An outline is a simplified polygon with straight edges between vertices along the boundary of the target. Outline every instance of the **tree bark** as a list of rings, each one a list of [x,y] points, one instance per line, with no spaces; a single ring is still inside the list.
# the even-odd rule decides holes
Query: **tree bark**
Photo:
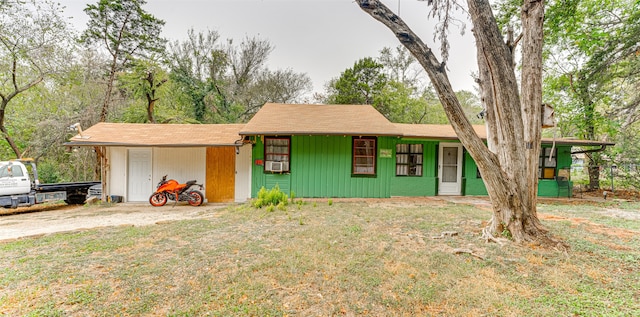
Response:
[[[521,109],[523,116],[525,150],[527,190],[524,200],[525,210],[529,210],[531,214],[526,220],[525,227],[531,226],[536,230],[545,231],[537,216],[538,165],[541,150],[542,104],[542,65],[544,9],[545,1],[541,0],[524,1],[521,13],[521,18],[523,27],[522,42],[521,98]]]
[[[21,158],[22,154],[20,149],[15,142],[8,132],[6,128],[4,123],[5,115],[5,111],[6,105],[9,101],[2,100],[2,105],[0,111],[0,131],[7,142],[16,155],[16,158]]]
[[[148,72],[147,74],[147,78],[144,79],[148,82],[150,89],[145,94],[147,101],[147,120],[151,123],[156,123],[154,116],[154,109],[156,100],[155,95],[156,87],[154,87],[154,77],[153,72]],[[161,84],[157,85],[160,86]]]
[[[518,85],[513,67],[512,50],[504,43],[488,1],[482,0],[469,0],[468,4],[478,51],[481,94],[487,110],[488,148],[475,133],[464,113],[447,77],[444,63],[440,63],[431,51],[402,20],[378,0],[356,0],[360,8],[390,29],[404,46],[415,56],[429,76],[452,126],[458,137],[478,166],[493,206],[493,217],[484,234],[493,239],[495,235],[510,235],[515,242],[536,241],[555,244],[555,240],[548,238],[537,217],[536,209],[537,179],[537,155],[540,145],[540,118],[532,119],[540,112],[541,98],[541,88],[532,87],[524,92],[529,100],[521,102]],[[528,20],[525,24],[527,28],[535,28],[529,33],[525,33],[525,42],[533,47],[526,49],[526,54],[540,54],[540,62],[542,49],[541,34],[542,20],[538,19],[543,12],[543,1],[534,1],[526,11],[523,6],[523,17]],[[522,85],[541,84],[541,64],[537,65],[538,59],[534,57],[526,66],[526,82]],[[535,155],[535,167],[532,160]]]
[[[149,90],[145,94],[147,101],[147,120],[151,123],[156,123],[154,116],[154,112],[155,104],[158,99],[156,97],[156,93],[157,89],[161,87],[168,79],[164,79],[156,83],[154,73],[151,71],[149,71],[145,80],[149,85]]]
[[[100,122],[106,122],[107,120],[111,99],[112,93],[118,65],[117,64],[117,55],[113,55],[112,63],[111,64],[109,74],[109,78],[107,82],[107,86],[103,103],[100,116]]]
[[[153,99],[149,93],[147,93],[146,96],[148,104],[147,109],[147,119],[149,122],[150,123],[156,123],[154,116],[154,111],[155,103],[157,99]]]

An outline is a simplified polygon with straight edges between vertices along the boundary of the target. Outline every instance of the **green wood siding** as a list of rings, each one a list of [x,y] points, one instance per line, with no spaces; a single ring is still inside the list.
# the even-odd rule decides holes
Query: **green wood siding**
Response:
[[[395,137],[377,137],[377,152],[376,177],[352,176],[352,136],[291,136],[290,174],[265,174],[263,167],[254,163],[258,159],[263,159],[264,149],[261,139],[257,138],[253,151],[253,171],[252,196],[255,197],[262,186],[270,188],[278,184],[282,190],[289,194],[292,190],[297,197],[390,197],[391,172],[395,170],[395,162],[393,157],[380,157],[380,149],[395,149]]]
[[[468,153],[465,153],[463,177],[465,182],[464,187],[464,195],[487,195],[486,187],[482,179],[477,177],[477,166],[474,161]],[[543,197],[558,197],[558,186],[556,180],[540,179],[538,183],[538,196]],[[566,168],[570,168],[572,163],[570,146],[557,146],[557,159],[556,176],[559,169]],[[551,145],[545,145],[542,147],[551,147]]]
[[[570,169],[572,164],[571,151],[571,146],[557,146],[556,157],[556,175],[558,175],[558,170],[565,168]],[[538,186],[538,196],[543,197],[557,197],[559,193],[558,185],[556,180],[546,179],[540,179]],[[542,147],[553,147],[550,145],[545,145]]]
[[[480,178],[477,177],[477,166],[475,162],[471,157],[468,152],[465,151],[464,160],[463,181],[463,191],[464,195],[488,195],[484,181]]]
[[[291,136],[290,173],[280,174],[264,173],[263,166],[256,164],[256,160],[264,160],[264,147],[260,137],[254,137],[252,173],[252,197],[256,197],[258,191],[263,186],[269,189],[277,184],[283,191],[290,195],[293,190],[297,197],[368,197],[372,198],[398,196],[437,196],[437,155],[438,141],[403,139],[392,137],[377,137],[376,177],[352,176],[352,136]],[[397,143],[410,144],[423,144],[423,176],[396,176],[396,147]],[[465,152],[463,160],[463,195],[488,195],[482,179],[477,177],[477,166],[469,154]],[[538,195],[544,197],[558,197],[558,187],[555,180],[540,180],[538,186]],[[557,146],[557,169],[570,168],[572,163],[570,151],[571,146]],[[390,157],[380,157],[381,149],[391,153]]]

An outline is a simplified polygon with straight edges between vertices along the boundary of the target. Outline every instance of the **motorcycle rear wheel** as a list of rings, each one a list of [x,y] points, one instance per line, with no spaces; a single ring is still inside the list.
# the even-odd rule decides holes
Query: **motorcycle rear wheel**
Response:
[[[189,198],[188,203],[192,206],[199,206],[203,203],[204,197],[202,193],[196,190],[195,190],[188,193]]]
[[[167,202],[167,197],[165,193],[155,193],[151,195],[149,199],[149,203],[153,206],[157,207],[165,205]]]

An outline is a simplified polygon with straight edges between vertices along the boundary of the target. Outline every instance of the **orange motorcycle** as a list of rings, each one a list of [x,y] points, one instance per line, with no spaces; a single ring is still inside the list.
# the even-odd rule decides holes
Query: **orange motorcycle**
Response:
[[[196,186],[202,191],[204,185],[196,184],[197,180],[192,180],[188,181],[184,184],[180,184],[174,179],[167,180],[167,175],[165,175],[157,185],[157,190],[150,196],[149,200],[150,204],[157,207],[165,205],[168,200],[173,200],[174,204],[179,201],[186,201],[193,206],[199,206],[203,203],[204,197],[200,191],[191,189],[191,187]]]

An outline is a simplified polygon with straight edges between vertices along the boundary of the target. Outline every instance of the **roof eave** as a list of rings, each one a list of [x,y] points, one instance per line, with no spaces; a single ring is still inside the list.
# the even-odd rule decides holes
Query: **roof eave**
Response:
[[[84,146],[93,147],[103,147],[101,146],[110,147],[201,147],[205,146],[209,147],[228,146],[238,146],[241,144],[231,143],[212,143],[204,144],[200,143],[196,144],[141,144],[135,143],[113,142],[72,142],[67,142],[62,144],[65,146],[80,147]]]
[[[274,136],[282,136],[286,135],[299,136],[349,136],[389,136],[400,137],[403,135],[399,133],[393,133],[383,132],[384,133],[375,132],[324,132],[284,131],[241,131],[239,134],[243,136],[255,136],[259,135]]]

